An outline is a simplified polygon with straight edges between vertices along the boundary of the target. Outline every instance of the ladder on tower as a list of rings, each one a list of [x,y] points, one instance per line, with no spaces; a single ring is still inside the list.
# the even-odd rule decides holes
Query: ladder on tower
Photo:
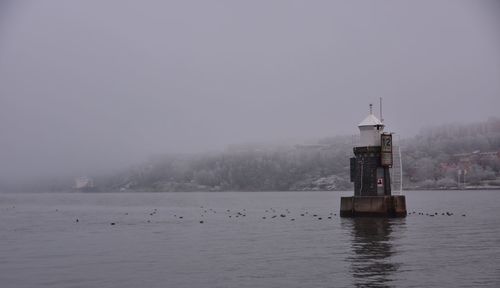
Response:
[[[398,144],[397,146],[393,146],[393,165],[390,169],[391,187],[392,195],[402,195],[403,186],[402,175],[402,163],[400,146]]]

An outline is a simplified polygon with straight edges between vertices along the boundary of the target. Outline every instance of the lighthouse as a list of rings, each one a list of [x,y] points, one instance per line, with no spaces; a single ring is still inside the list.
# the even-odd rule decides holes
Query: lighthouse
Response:
[[[360,133],[360,140],[357,146],[353,147],[354,157],[350,158],[350,178],[354,185],[354,196],[348,197],[341,197],[340,217],[369,216],[396,217],[404,217],[407,215],[405,197],[402,195],[391,195],[391,184],[390,169],[393,164],[393,152],[392,133],[384,132],[385,124],[373,114],[371,103],[370,105],[370,113],[358,126]]]

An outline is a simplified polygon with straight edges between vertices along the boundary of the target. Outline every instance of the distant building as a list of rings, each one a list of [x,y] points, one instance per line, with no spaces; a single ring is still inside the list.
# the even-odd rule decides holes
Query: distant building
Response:
[[[480,160],[495,160],[500,158],[500,151],[494,152],[496,151],[491,151],[493,152],[479,152]]]
[[[482,152],[479,150],[478,150],[468,153],[462,153],[454,154],[453,156],[457,162],[466,164],[471,165],[469,164],[474,164],[480,161],[481,160],[495,160],[500,159],[500,151],[490,151]]]
[[[79,189],[80,190],[85,189],[94,188],[94,183],[92,179],[88,177],[84,176],[83,177],[79,177],[75,179],[75,189]]]

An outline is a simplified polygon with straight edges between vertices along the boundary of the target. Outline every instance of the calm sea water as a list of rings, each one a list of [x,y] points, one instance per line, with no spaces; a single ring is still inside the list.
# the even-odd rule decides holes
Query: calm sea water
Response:
[[[500,287],[500,191],[414,191],[406,193],[409,212],[416,211],[405,219],[341,219],[338,215],[340,196],[353,193],[324,192],[190,193],[87,194],[0,194],[0,287],[270,287]],[[451,216],[441,213],[452,212]]]

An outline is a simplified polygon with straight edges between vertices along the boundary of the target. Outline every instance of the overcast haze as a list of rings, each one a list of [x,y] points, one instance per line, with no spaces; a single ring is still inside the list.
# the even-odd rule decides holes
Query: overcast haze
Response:
[[[500,114],[500,1],[2,1],[0,9],[0,181],[22,177],[90,174],[142,161],[152,154],[215,150],[235,143],[301,141],[313,138],[357,133],[356,125],[367,115],[369,103],[384,97],[384,116],[389,129],[405,136],[412,136],[423,127],[443,123],[480,121]]]

